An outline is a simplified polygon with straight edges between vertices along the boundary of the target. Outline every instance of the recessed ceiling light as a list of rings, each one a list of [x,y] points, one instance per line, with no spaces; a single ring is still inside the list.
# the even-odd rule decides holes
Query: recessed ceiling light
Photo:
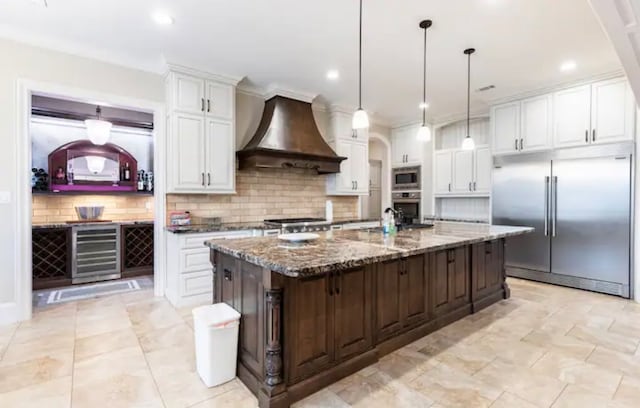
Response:
[[[47,0],[31,0],[31,4],[32,3],[39,6],[47,8],[48,7],[48,3]]]
[[[429,103],[428,103],[423,102],[419,103],[419,109],[425,110],[423,109],[428,109],[430,105],[429,104]]]
[[[174,23],[174,19],[170,15],[163,11],[157,11],[159,12],[155,12],[152,16],[153,20],[159,25],[171,25]]]
[[[567,72],[572,71],[576,69],[577,65],[575,61],[569,60],[570,61],[566,61],[561,64],[560,69],[563,72]]]
[[[326,75],[327,79],[331,80],[335,80],[339,79],[339,71],[335,69],[332,69],[328,71]]]

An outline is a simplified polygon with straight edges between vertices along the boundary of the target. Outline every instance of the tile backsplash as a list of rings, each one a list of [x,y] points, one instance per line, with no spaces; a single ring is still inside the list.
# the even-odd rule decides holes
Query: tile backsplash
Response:
[[[74,206],[83,206],[100,205],[105,207],[102,219],[106,220],[119,221],[152,220],[154,217],[153,200],[153,196],[99,196],[91,195],[67,196],[33,195],[32,204],[32,224],[39,224],[63,223],[67,221],[77,220]]]
[[[236,195],[193,195],[171,194],[167,195],[167,211],[189,211],[193,215],[200,217],[221,217],[223,222],[260,222],[268,218],[325,217],[325,203],[328,198],[333,201],[334,218],[358,218],[358,197],[326,196],[326,175],[318,175],[314,170],[296,169],[262,169],[260,170],[243,170],[236,173]]]

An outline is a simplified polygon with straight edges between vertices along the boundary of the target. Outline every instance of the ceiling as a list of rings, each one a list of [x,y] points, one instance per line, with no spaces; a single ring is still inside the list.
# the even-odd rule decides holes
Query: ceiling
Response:
[[[297,0],[135,0],[90,1],[86,0],[47,0],[48,8],[35,5],[33,0],[2,0],[0,4],[0,36],[161,73],[166,61],[227,75],[246,77],[245,83],[262,89],[272,85],[320,95],[324,101],[353,107],[357,102],[358,0],[301,1]],[[622,69],[618,58],[586,0],[366,0],[364,6],[363,107],[392,123],[419,120],[422,85],[422,33],[418,26],[419,21],[428,17],[434,21],[428,40],[428,119],[434,122],[466,112],[466,58],[461,51],[469,46],[478,49],[472,58],[472,89],[495,84],[495,90],[472,93],[472,111],[486,111],[488,101]],[[158,9],[167,10],[176,21],[172,26],[157,26],[149,16]],[[570,73],[560,72],[559,65],[567,59],[576,60],[577,68]],[[341,76],[337,81],[326,80],[326,71],[337,68]]]

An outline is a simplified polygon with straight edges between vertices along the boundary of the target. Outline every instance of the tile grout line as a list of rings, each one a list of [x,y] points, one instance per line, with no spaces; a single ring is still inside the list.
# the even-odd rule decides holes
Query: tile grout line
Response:
[[[563,388],[556,398],[554,400],[549,406],[550,408],[554,407],[553,406],[559,399],[566,389],[570,384],[566,382]]]
[[[76,310],[74,318],[74,340],[72,365],[71,382],[71,386],[69,398],[69,407],[72,408],[73,406],[73,397],[75,381],[75,373],[76,357],[77,335],[78,313],[77,303],[75,311]]]
[[[21,322],[19,323],[18,323],[12,333],[6,346],[0,355],[0,362],[3,359],[9,347],[12,343],[15,338],[16,334],[18,330],[22,325],[23,323]]]
[[[491,403],[488,408],[490,408],[494,406],[495,404],[506,392],[507,391],[503,390],[502,391],[498,397],[493,401]]]
[[[611,400],[614,400],[621,386],[623,381],[626,374],[624,373],[622,373],[621,377],[616,388],[616,389],[612,395]]]

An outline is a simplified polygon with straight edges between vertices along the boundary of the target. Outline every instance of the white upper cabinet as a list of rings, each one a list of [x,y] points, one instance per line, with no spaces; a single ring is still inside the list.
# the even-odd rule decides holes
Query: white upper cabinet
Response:
[[[347,157],[347,159],[341,162],[340,169],[340,173],[332,174],[327,177],[327,186],[326,190],[328,195],[352,195],[356,196],[369,194],[369,157],[368,130],[364,130],[354,131],[351,127],[351,115],[340,112],[333,112],[330,116],[330,133],[327,138],[329,144],[334,150],[338,156]]]
[[[168,114],[168,139],[167,170],[168,192],[196,194],[235,193],[235,86],[230,84],[182,72],[170,71],[166,78],[168,104],[171,108]]]
[[[591,143],[604,143],[621,141],[633,139],[635,103],[631,89],[628,83],[625,79],[617,79],[599,82],[592,85],[591,118]]]
[[[173,110],[196,114],[205,112],[205,80],[203,79],[180,73],[172,73],[173,79],[172,83],[173,95],[171,106]]]
[[[561,91],[554,94],[554,147],[568,147],[633,140],[635,116],[635,101],[629,85],[625,78],[617,78]]]
[[[469,193],[473,192],[473,161],[474,151],[470,150],[456,150],[453,154],[453,173],[452,192],[457,193]]]
[[[553,141],[554,147],[564,147],[584,145],[589,143],[590,137],[591,93],[591,85],[586,85],[563,90],[555,93],[553,98],[554,110],[554,118]]]
[[[222,119],[233,120],[235,108],[234,103],[234,97],[235,87],[230,85],[211,81],[207,81],[206,84],[206,108],[205,108],[207,116],[216,117]]]
[[[395,167],[422,165],[423,157],[423,152],[425,149],[424,142],[418,141],[416,136],[419,127],[415,125],[392,129],[391,146],[392,144],[392,166]]]
[[[472,187],[474,193],[483,193],[488,194],[491,189],[491,179],[492,159],[490,147],[486,146],[476,148],[474,162],[474,179]]]
[[[495,154],[514,153],[519,150],[520,132],[520,102],[514,102],[491,107],[490,117],[490,131],[492,136],[493,146],[493,150]]]
[[[444,150],[434,152],[434,169],[435,175],[434,190],[435,194],[445,194],[450,193],[452,188],[453,156],[453,152],[450,150]]]
[[[519,151],[525,152],[550,149],[552,145],[552,95],[544,95],[523,100],[521,103],[521,118],[520,123],[521,129],[520,134],[521,138],[518,144]]]
[[[235,139],[233,135],[232,123],[212,118],[207,118],[206,145],[206,157],[207,189],[219,191],[229,191],[231,192],[235,190],[235,177],[234,173],[235,163]]]

